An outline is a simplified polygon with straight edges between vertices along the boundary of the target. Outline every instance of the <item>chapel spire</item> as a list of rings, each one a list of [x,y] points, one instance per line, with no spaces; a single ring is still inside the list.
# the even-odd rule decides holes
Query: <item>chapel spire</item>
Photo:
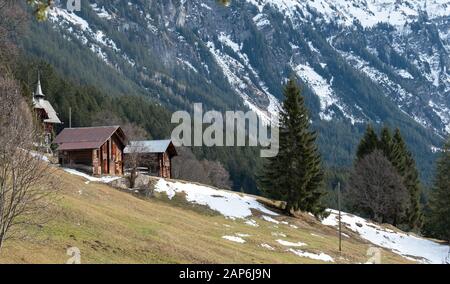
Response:
[[[38,80],[35,95],[34,93],[35,98],[44,98],[45,96],[42,91],[40,79],[40,71],[38,71]]]

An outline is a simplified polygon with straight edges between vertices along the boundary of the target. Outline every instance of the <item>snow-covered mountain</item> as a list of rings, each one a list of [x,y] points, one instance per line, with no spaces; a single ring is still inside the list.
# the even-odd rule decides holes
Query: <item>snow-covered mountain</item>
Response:
[[[143,93],[174,109],[191,107],[193,102],[203,102],[207,107],[221,110],[246,107],[254,110],[265,120],[272,119],[282,99],[282,85],[290,76],[295,76],[301,81],[314,123],[323,136],[324,152],[335,152],[327,141],[338,134],[329,132],[345,129],[345,137],[341,138],[346,156],[350,157],[354,150],[356,137],[362,133],[365,123],[388,124],[402,129],[409,143],[414,143],[415,151],[424,167],[430,166],[429,154],[439,147],[442,138],[450,132],[450,0],[262,0],[232,0],[228,8],[213,0],[134,0],[126,1],[87,0],[82,2],[81,11],[73,13],[66,10],[64,5],[58,4],[48,12],[51,29],[72,45],[89,52],[141,89]],[[46,55],[52,63],[55,59],[43,48],[37,52],[40,56]],[[94,82],[102,87],[101,80],[86,78],[82,81]],[[86,63],[84,68],[94,68]]]
[[[329,23],[334,23],[345,26],[351,26],[355,25],[355,21],[359,21],[362,26],[366,28],[371,28],[375,26],[379,23],[387,23],[396,27],[401,27],[409,22],[416,21],[420,14],[425,13],[431,18],[444,17],[449,16],[449,2],[445,0],[436,0],[432,1],[422,0],[320,0],[308,1],[286,0],[247,0],[258,8],[261,13],[267,5],[275,7],[280,11],[285,13],[290,19],[296,19],[302,21],[316,20],[316,13],[320,14],[320,20]]]
[[[125,34],[132,32],[156,49],[153,53],[160,53],[162,63],[169,68],[181,68],[187,73],[201,73],[207,81],[210,70],[208,64],[215,64],[223,74],[234,94],[242,98],[245,104],[267,120],[276,110],[280,96],[279,85],[294,71],[320,100],[320,119],[330,120],[336,117],[345,117],[352,123],[383,120],[382,116],[367,110],[370,106],[341,93],[351,91],[357,96],[364,96],[365,90],[356,86],[348,89],[335,82],[341,73],[354,72],[364,76],[403,112],[424,127],[433,129],[439,135],[450,131],[450,111],[449,107],[450,81],[450,64],[448,55],[450,44],[450,1],[442,0],[427,1],[415,0],[402,1],[394,0],[342,0],[338,1],[326,0],[303,1],[295,0],[262,0],[232,1],[232,5],[227,8],[222,7],[212,0],[160,1],[130,1],[125,4],[118,1],[100,1],[93,1],[83,8],[92,10],[100,20]],[[61,27],[67,27],[70,35],[81,41],[108,64],[117,65],[113,58],[109,58],[108,52],[112,52],[124,59],[131,67],[145,69],[145,62],[140,62],[136,55],[119,47],[112,37],[95,23],[90,24],[84,16],[88,12],[73,14],[60,7],[53,8],[49,13],[50,20]],[[341,57],[348,70],[329,66],[334,57]],[[254,50],[258,40],[268,47],[259,47],[263,53],[260,58],[255,58]],[[186,40],[184,28],[198,38]],[[152,40],[167,40],[170,48],[161,42],[155,46]],[[210,54],[200,54],[199,44]]]

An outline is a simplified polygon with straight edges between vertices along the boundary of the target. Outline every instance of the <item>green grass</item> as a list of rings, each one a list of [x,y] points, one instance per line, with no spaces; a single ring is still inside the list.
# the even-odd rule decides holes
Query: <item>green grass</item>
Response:
[[[345,231],[351,238],[344,238],[342,255],[337,249],[338,242],[336,230],[322,225],[313,218],[307,215],[296,218],[280,216],[276,219],[287,221],[299,228],[267,222],[256,216],[251,217],[260,225],[253,228],[239,219],[235,220],[227,219],[206,207],[191,205],[181,195],[169,201],[163,194],[151,199],[144,199],[102,184],[91,183],[86,185],[83,179],[58,170],[57,175],[61,176],[63,181],[61,195],[49,209],[53,219],[41,228],[29,229],[24,232],[27,238],[7,241],[0,254],[0,263],[64,263],[70,258],[66,253],[68,247],[76,247],[81,250],[81,263],[317,263],[321,261],[299,257],[287,251],[287,247],[277,244],[276,239],[282,239],[293,242],[303,242],[307,244],[302,250],[312,252],[323,252],[333,257],[336,263],[362,263],[368,260],[366,252],[370,245],[351,232]],[[405,259],[384,249],[381,260],[386,263],[409,263]],[[233,235],[237,233],[249,234],[244,244],[234,243],[221,238],[225,235]],[[262,247],[263,242],[273,247],[276,251],[271,251]],[[271,235],[276,232],[283,233],[287,237],[278,237]]]

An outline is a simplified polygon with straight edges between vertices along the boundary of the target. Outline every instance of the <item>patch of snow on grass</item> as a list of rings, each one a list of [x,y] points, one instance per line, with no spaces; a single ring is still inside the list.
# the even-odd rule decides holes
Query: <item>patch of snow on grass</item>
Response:
[[[222,236],[222,238],[233,242],[241,243],[245,243],[246,241],[240,237],[233,236],[229,236],[225,235],[227,236]]]
[[[266,221],[271,222],[277,224],[281,223],[280,222],[276,220],[269,216],[263,215],[262,218]]]
[[[264,243],[260,245],[262,247],[269,250],[273,251],[276,249],[274,248],[268,244]]]
[[[292,242],[287,241],[280,239],[275,240],[280,244],[284,246],[293,247],[300,247],[305,246],[308,244],[301,242],[294,243]]]
[[[251,209],[260,211],[265,214],[278,215],[278,214],[267,209],[253,197],[223,190],[219,190],[209,187],[190,183],[170,182],[160,178],[155,187],[155,191],[160,192],[165,192],[170,200],[174,197],[176,193],[186,193],[186,201],[193,203],[206,206],[220,213],[224,216],[230,218],[245,218],[253,215]]]
[[[29,151],[30,155],[33,157],[45,162],[49,163],[50,161],[44,154],[34,151]]]
[[[249,219],[250,220],[246,220],[245,223],[246,224],[253,227],[259,227],[259,226],[255,220]]]
[[[120,177],[106,176],[97,178],[73,169],[65,168],[63,168],[63,170],[70,174],[80,176],[86,179],[91,182],[108,183],[109,183],[115,180],[120,179]]]
[[[360,235],[364,239],[374,244],[384,248],[392,250],[393,252],[408,258],[415,257],[421,262],[426,263],[440,264],[444,262],[449,252],[449,245],[442,245],[433,241],[410,234],[400,232],[396,232],[366,220],[357,216],[346,213],[342,213],[342,222],[344,226]],[[333,210],[329,210],[330,214],[327,218],[322,221],[322,224],[330,226],[337,226],[338,222],[337,211]]]
[[[287,237],[284,233],[278,232],[272,232],[271,235],[277,237]]]
[[[316,254],[308,252],[303,251],[301,250],[289,249],[288,251],[293,253],[298,256],[303,257],[319,260],[326,262],[334,262],[334,259],[330,256],[324,253]]]

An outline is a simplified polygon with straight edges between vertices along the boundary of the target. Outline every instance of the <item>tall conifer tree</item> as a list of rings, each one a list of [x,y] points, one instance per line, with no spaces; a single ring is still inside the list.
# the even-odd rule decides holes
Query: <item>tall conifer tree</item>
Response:
[[[384,126],[386,127],[383,127],[380,134],[380,138],[378,147],[388,159],[392,164],[395,159],[394,155],[395,157],[394,145],[391,133],[388,127]]]
[[[450,242],[450,138],[444,147],[442,155],[437,163],[436,176],[433,190],[431,194],[430,203],[430,211],[427,220],[427,228],[435,237],[444,239]]]
[[[421,227],[423,220],[420,205],[420,200],[421,188],[418,171],[412,153],[408,149],[402,137],[399,129],[396,129],[393,139],[394,148],[393,146],[394,153],[392,154],[393,158],[391,162],[396,168],[399,174],[402,176],[404,185],[408,190],[410,197],[410,203],[408,207],[405,223],[408,225],[409,229],[417,229]]]
[[[378,148],[379,142],[377,135],[374,130],[370,123],[367,127],[365,134],[360,143],[357,150],[357,159],[359,160],[361,159],[365,156],[371,153]]]
[[[320,216],[325,212],[325,208],[321,202],[321,198],[324,194],[320,188],[323,178],[323,171],[321,167],[321,159],[315,142],[316,138],[316,134],[310,130],[310,121],[307,109],[304,104],[304,99],[300,94],[300,90],[295,82],[292,78],[285,87],[284,92],[285,97],[280,112],[280,128],[279,135],[280,147],[279,154],[275,157],[267,159],[263,174],[260,179],[260,184],[262,189],[268,197],[286,202],[286,212],[291,213],[298,210],[310,212],[316,216]]]

